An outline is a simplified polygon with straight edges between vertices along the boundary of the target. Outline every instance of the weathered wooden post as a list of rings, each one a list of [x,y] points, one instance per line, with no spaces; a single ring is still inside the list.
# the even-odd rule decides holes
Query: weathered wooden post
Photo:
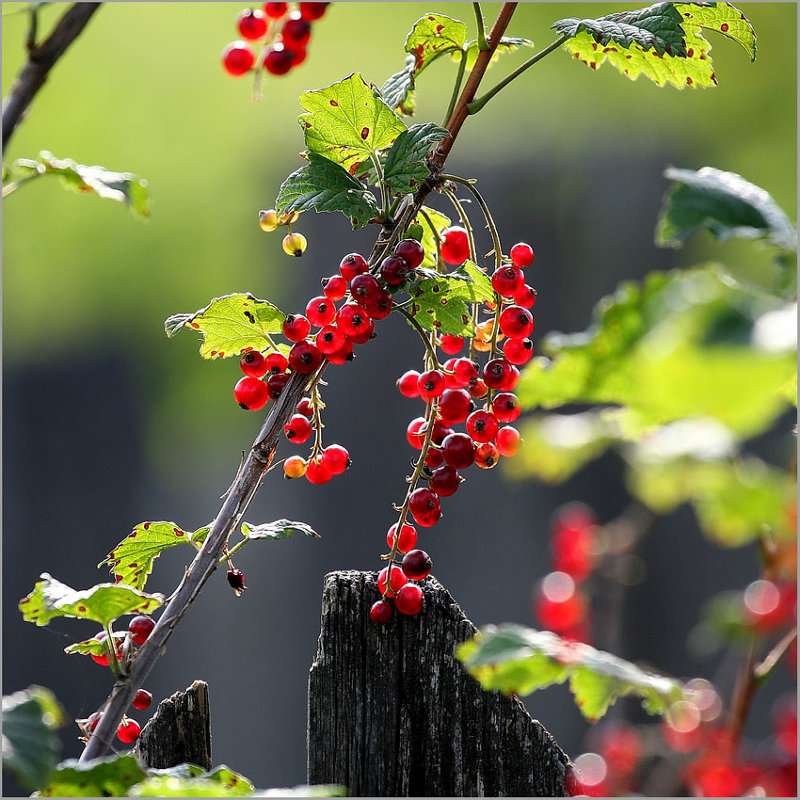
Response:
[[[308,784],[344,784],[351,796],[564,796],[568,758],[540,723],[532,719],[519,700],[483,690],[454,657],[454,647],[477,631],[445,588],[431,577],[424,580],[425,604],[423,613],[410,618],[396,612],[386,626],[375,625],[368,617],[369,608],[379,597],[376,574],[354,571],[328,573],[324,583],[321,630],[316,658],[310,670],[308,701]]]

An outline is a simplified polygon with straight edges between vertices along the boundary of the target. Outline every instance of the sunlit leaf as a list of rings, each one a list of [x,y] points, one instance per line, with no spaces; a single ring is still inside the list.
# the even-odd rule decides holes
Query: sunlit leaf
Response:
[[[309,537],[320,538],[320,535],[305,523],[290,521],[285,519],[281,519],[273,522],[256,525],[251,525],[247,523],[242,523],[242,532],[247,538],[254,539],[259,539],[282,540],[291,537],[295,532],[304,534]]]
[[[223,765],[209,772],[199,770],[191,765],[182,765],[169,770],[155,770],[153,774],[130,790],[129,795],[141,797],[236,797],[249,796],[254,793],[254,787],[248,779]],[[187,772],[187,767],[192,769]]]
[[[74,643],[64,648],[65,653],[72,654],[104,656],[108,656],[108,651],[103,640],[93,637],[93,638]],[[117,646],[121,645],[127,635],[127,632],[113,632],[113,638]]]
[[[400,134],[386,154],[384,166],[384,182],[393,194],[404,194],[414,192],[430,173],[424,158],[432,146],[449,135],[447,130],[433,123],[428,123],[410,126],[407,130]]]
[[[145,773],[136,758],[130,754],[123,754],[93,760],[84,763],[72,758],[61,763],[52,775],[46,787],[40,791],[40,796],[65,797],[119,797],[128,795],[128,790],[145,778]]]
[[[462,50],[466,42],[467,30],[464,23],[443,14],[430,13],[420,18],[414,25],[406,38],[405,45],[406,52],[415,57],[414,70],[417,75],[434,60],[442,54],[456,50]]]
[[[522,47],[534,48],[534,42],[528,39],[519,37],[510,37],[504,36],[500,40],[489,62],[489,66],[497,62],[502,55],[512,53]],[[473,68],[478,55],[480,51],[478,41],[474,40],[467,43],[464,51],[466,59],[465,71],[469,72]],[[453,52],[452,56],[454,60],[458,60],[461,56]]]
[[[423,232],[420,241],[426,253],[420,267],[437,267],[437,255],[436,236],[451,225],[451,220],[445,215],[427,206],[423,206],[419,215],[413,220],[413,224],[419,225]]]

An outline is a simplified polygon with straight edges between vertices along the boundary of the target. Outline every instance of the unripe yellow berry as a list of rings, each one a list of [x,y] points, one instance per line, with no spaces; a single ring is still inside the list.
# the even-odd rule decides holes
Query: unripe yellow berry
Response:
[[[307,240],[301,233],[291,233],[284,237],[282,244],[283,249],[286,254],[298,257],[301,256],[307,247]]]
[[[266,232],[272,232],[278,227],[279,223],[278,215],[274,209],[269,209],[259,211],[259,224],[262,230]]]
[[[302,477],[305,473],[307,468],[307,461],[298,455],[293,455],[285,459],[283,466],[285,477],[289,479]]]

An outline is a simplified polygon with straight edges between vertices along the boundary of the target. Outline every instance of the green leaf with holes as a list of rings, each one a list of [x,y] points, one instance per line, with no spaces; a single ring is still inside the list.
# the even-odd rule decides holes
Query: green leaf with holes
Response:
[[[295,533],[301,533],[308,537],[321,538],[319,534],[308,525],[304,523],[282,519],[273,522],[256,525],[251,525],[247,523],[242,523],[242,532],[248,539],[267,539],[276,541],[289,538]]]
[[[710,87],[717,83],[710,55],[711,46],[702,34],[702,30],[715,30],[738,42],[754,61],[756,56],[756,37],[753,28],[741,12],[729,3],[671,3],[667,2],[634,11],[615,13],[595,19],[568,18],[557,21],[552,27],[560,34],[568,37],[563,47],[594,70],[607,61],[632,80],[644,75],[661,87],[668,82],[679,89],[686,87]]]
[[[390,146],[405,127],[402,121],[371,86],[366,83],[360,74],[356,73],[338,82],[318,90],[303,92],[300,96],[300,102],[306,113],[300,114],[299,121],[303,129],[308,150],[326,157],[354,176],[363,162],[377,159],[379,151]]]
[[[199,354],[205,359],[236,357],[247,351],[276,352],[288,352],[287,345],[275,343],[269,334],[281,333],[285,315],[275,306],[267,301],[260,300],[248,293],[237,293],[213,299],[206,307],[191,314],[184,313],[171,316],[165,323],[165,330],[169,338],[184,329],[194,329],[203,336]]]
[[[160,521],[138,523],[129,535],[124,539],[98,564],[98,568],[108,563],[111,572],[120,582],[138,589],[142,589],[152,571],[154,560],[166,549],[185,543],[191,543],[191,535],[171,522]]]
[[[40,626],[48,624],[51,619],[58,617],[69,617],[92,620],[104,626],[121,616],[127,614],[149,614],[163,603],[164,597],[160,594],[148,594],[134,588],[120,584],[99,584],[85,590],[76,590],[58,581],[47,573],[43,573],[32,592],[20,601],[19,607],[25,621],[33,622]]]
[[[551,632],[534,630],[511,624],[485,626],[477,636],[459,645],[456,651],[457,657],[484,689],[525,695],[567,681],[580,711],[590,721],[598,720],[619,697],[632,695],[640,698],[643,707],[650,715],[668,715],[670,706],[684,697],[682,685],[675,680],[644,670],[629,662],[585,644],[563,640]]]
[[[281,185],[276,203],[277,210],[281,213],[314,210],[318,212],[342,212],[350,219],[354,229],[365,226],[377,213],[377,205],[374,195],[346,170],[326,157],[310,151],[307,155],[310,164],[293,172]]]
[[[396,195],[401,195],[414,192],[430,173],[425,161],[425,157],[431,148],[450,134],[447,130],[433,123],[411,125],[407,130],[400,134],[386,154],[383,168],[384,182],[391,192]]]
[[[72,758],[62,762],[51,776],[47,786],[40,791],[40,796],[65,797],[79,796],[88,797],[116,797],[127,796],[129,790],[146,778],[146,774],[134,755],[126,754],[94,759],[84,763]]]
[[[414,219],[412,224],[419,225],[422,230],[422,236],[419,240],[425,252],[424,258],[420,265],[424,268],[437,266],[437,235],[440,236],[442,231],[451,226],[451,220],[446,215],[442,214],[427,206],[423,206],[420,212]]]
[[[786,215],[765,190],[747,181],[738,174],[707,167],[695,171],[670,167],[664,171],[665,177],[674,182],[664,200],[656,231],[656,243],[662,246],[679,247],[692,235],[701,230],[707,230],[722,242],[735,237],[762,239],[786,251],[797,251],[797,232]]]
[[[58,761],[61,750],[61,741],[56,729],[66,724],[66,715],[53,694],[45,688],[35,685],[2,698],[3,736],[3,770],[10,772],[18,783],[30,791],[40,788],[47,782]]]

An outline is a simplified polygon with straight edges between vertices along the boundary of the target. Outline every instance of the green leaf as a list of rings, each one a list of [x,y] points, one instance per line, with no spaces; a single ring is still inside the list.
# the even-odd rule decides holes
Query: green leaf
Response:
[[[380,92],[386,103],[392,109],[407,116],[413,116],[415,108],[415,74],[414,66],[415,60],[413,56],[409,55],[406,60],[406,67],[389,77],[381,88]]]
[[[99,656],[108,654],[104,641],[96,638],[91,638],[80,642],[74,643],[64,648],[65,653],[70,654],[93,655]],[[113,632],[112,635],[115,642],[121,644],[128,634],[125,632]]]
[[[131,753],[95,759],[84,763],[72,758],[61,763],[50,779],[46,787],[40,792],[40,796],[67,797],[89,797],[126,796],[131,788],[145,778],[145,773],[136,758]]]
[[[167,770],[154,770],[152,775],[131,789],[128,795],[142,797],[236,797],[249,796],[254,793],[254,787],[248,779],[223,765],[209,772],[200,771],[193,765],[186,764]]]
[[[502,37],[489,62],[489,66],[497,62],[501,55],[514,52],[521,47],[534,47],[534,42],[526,38],[516,37],[507,37]],[[467,43],[465,49],[465,54],[466,60],[465,71],[468,72],[472,70],[480,50],[478,41],[474,40]],[[454,60],[458,60],[461,56],[453,52],[451,55]]]
[[[656,243],[662,246],[680,247],[693,234],[701,230],[707,230],[716,238],[723,241],[736,237],[763,239],[784,250],[797,251],[797,231],[784,213],[767,192],[735,173],[722,171],[711,167],[704,167],[698,170],[667,168],[663,175],[674,183],[664,200],[656,231]]]
[[[114,200],[126,204],[134,215],[140,219],[148,219],[150,214],[147,181],[131,173],[110,171],[100,166],[84,166],[70,159],[58,159],[47,151],[40,151],[38,160],[28,159],[20,159],[14,163],[13,169],[22,175],[58,175],[66,187],[80,193],[88,194],[95,193],[101,198]]]
[[[386,155],[384,166],[384,181],[392,193],[400,195],[414,192],[430,173],[425,157],[433,145],[450,135],[447,130],[433,123],[413,125],[399,135]]]
[[[108,563],[111,572],[120,582],[138,589],[142,589],[152,571],[153,561],[166,549],[184,543],[191,543],[191,535],[171,522],[161,521],[159,522],[145,522],[137,524],[129,535],[124,539],[98,564],[98,568]]]
[[[293,211],[305,211],[313,209],[319,212],[333,212],[340,211],[350,218],[354,228],[363,227],[377,214],[377,205],[374,195],[342,167],[318,153],[310,152],[308,158],[310,163],[289,175],[280,188],[276,204],[277,210],[282,213]]]
[[[586,718],[593,721],[601,717],[620,696],[637,695],[648,714],[668,715],[670,706],[683,698],[683,688],[677,681],[645,671],[633,664],[585,644],[563,640],[548,631],[538,631],[511,624],[486,626],[474,638],[459,645],[455,654],[486,690],[499,690],[505,693],[527,694],[568,680],[577,705]]]
[[[347,786],[333,784],[318,784],[316,785],[301,785],[290,788],[278,788],[266,790],[260,795],[268,797],[344,797],[348,796]]]
[[[728,3],[673,3],[665,2],[634,11],[616,13],[595,19],[566,18],[558,21],[551,26],[560,34],[569,37],[563,47],[594,70],[607,61],[634,81],[641,73],[661,87],[668,82],[680,89],[686,87],[710,87],[717,83],[710,54],[711,46],[701,33],[702,29],[715,30],[738,42],[754,61],[756,56],[755,31],[740,11]]]
[[[20,785],[30,790],[37,789],[46,783],[58,760],[61,749],[61,741],[55,730],[65,724],[66,716],[52,692],[42,687],[34,685],[8,696],[3,696],[2,703],[3,729],[2,734],[3,768],[11,773]]]
[[[466,42],[467,30],[464,23],[445,15],[432,13],[422,17],[414,24],[405,41],[405,51],[414,57],[414,71],[417,75],[434,60],[444,53],[463,49]]]
[[[165,330],[169,338],[175,336],[178,331],[187,328],[199,331],[203,337],[199,355],[206,359],[236,357],[249,350],[276,352],[284,352],[286,347],[277,345],[269,335],[281,332],[285,315],[275,306],[267,301],[257,299],[252,294],[238,293],[213,299],[206,307],[192,314],[176,314],[165,321]]]
[[[427,206],[422,206],[421,213],[416,216],[412,224],[418,225],[424,230],[420,241],[425,252],[424,258],[420,265],[422,267],[437,267],[437,235],[451,225],[451,220],[446,215],[442,214]]]
[[[53,618],[61,616],[93,620],[105,626],[124,614],[149,614],[163,603],[164,597],[160,594],[148,594],[130,587],[119,584],[99,584],[85,590],[78,591],[54,579],[47,573],[43,573],[32,592],[20,601],[19,607],[25,621],[35,622],[39,626],[46,625]]]
[[[702,267],[692,270],[649,274],[641,284],[623,283],[614,295],[602,299],[595,308],[593,325],[581,335],[550,334],[541,347],[552,359],[535,357],[525,369],[517,391],[524,408],[550,408],[568,403],[617,404],[625,407],[645,426],[655,426],[687,417],[711,417],[745,437],[766,429],[787,406],[784,387],[796,372],[795,346],[792,331],[768,333],[774,327],[763,322],[766,315],[791,314],[780,299],[750,293],[713,267]]]
[[[310,152],[318,153],[342,167],[352,175],[356,173],[362,162],[377,159],[378,151],[389,146],[405,128],[404,124],[373,88],[366,83],[360,74],[355,74],[320,90],[303,92],[300,96],[300,102],[306,113],[300,115],[299,120],[304,130],[306,144]]]
[[[258,525],[251,525],[247,523],[242,523],[242,532],[247,538],[254,539],[262,539],[281,540],[289,538],[296,532],[301,533],[309,537],[320,538],[320,534],[316,532],[308,525],[304,523],[291,521],[284,519]]]

